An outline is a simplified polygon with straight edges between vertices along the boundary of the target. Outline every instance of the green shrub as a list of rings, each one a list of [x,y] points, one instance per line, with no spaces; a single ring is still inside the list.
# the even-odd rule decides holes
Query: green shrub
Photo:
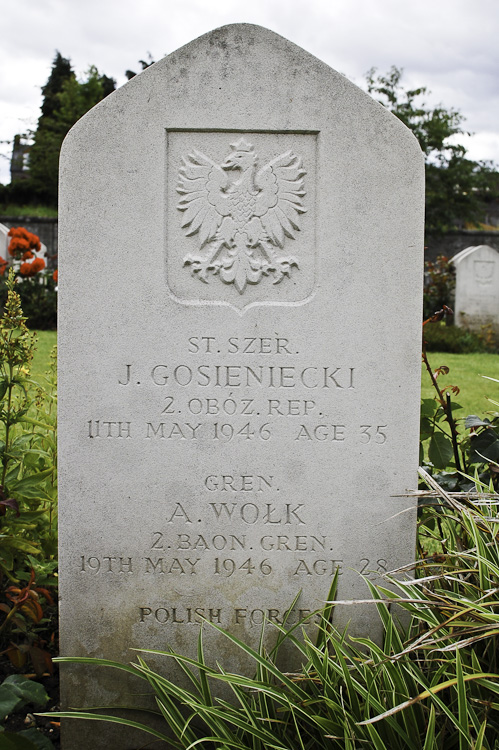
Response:
[[[48,702],[49,698],[42,685],[22,675],[9,675],[0,686],[0,722],[5,721],[9,714],[19,711],[23,708],[31,705],[43,707]],[[45,737],[38,732],[36,728],[31,728],[16,732],[4,731],[0,725],[0,747],[4,750],[54,750],[53,744]]]
[[[437,311],[442,309],[444,305],[450,308],[454,308],[455,284],[455,267],[451,264],[446,256],[439,255],[435,261],[426,261],[424,265],[424,273],[423,314],[424,320],[430,317]]]
[[[426,342],[426,347],[427,351],[434,351],[456,353],[472,353],[490,351],[490,346],[487,346],[482,337],[466,329],[451,325],[447,325],[443,322],[433,323],[425,326],[423,334]]]
[[[25,281],[19,285],[18,289],[24,313],[26,317],[27,326],[31,329],[48,330],[57,330],[57,299],[56,284],[53,279],[51,273],[47,273],[43,284],[38,283],[38,279],[30,279]]]
[[[27,326],[31,329],[48,330],[55,330],[57,326],[57,300],[56,283],[52,277],[52,272],[42,272],[38,277],[24,279],[16,286],[16,291],[19,295]],[[0,278],[0,307],[4,307],[7,299],[8,290],[4,280]],[[44,279],[40,284],[40,276]]]

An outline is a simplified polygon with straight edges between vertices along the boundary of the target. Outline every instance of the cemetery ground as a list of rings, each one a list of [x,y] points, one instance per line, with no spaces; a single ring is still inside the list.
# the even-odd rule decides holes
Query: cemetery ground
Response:
[[[394,583],[391,589],[365,581],[385,630],[383,648],[365,638],[351,644],[329,626],[330,606],[320,614],[317,642],[297,640],[295,629],[286,637],[301,654],[305,669],[299,675],[280,672],[276,655],[253,652],[255,679],[224,675],[205,664],[201,644],[197,663],[174,656],[187,670],[192,669],[193,691],[187,693],[146,667],[147,654],[134,656],[132,670],[154,692],[176,738],[175,747],[183,748],[210,736],[235,748],[354,748],[358,747],[446,749],[481,748],[495,750],[499,738],[497,664],[499,547],[494,506],[475,505],[465,497],[448,494],[438,491],[422,498],[418,531],[418,561],[415,583]],[[8,718],[3,722],[5,748],[58,749],[57,676],[48,674],[46,651],[51,657],[57,654],[57,628],[49,599],[55,599],[55,580],[50,581],[50,564],[43,575],[43,554],[24,558],[24,570],[11,571],[21,581],[9,589],[4,578],[3,613],[14,604],[18,625],[2,636],[2,679],[9,676],[0,688],[0,708]],[[433,370],[447,366],[437,378],[441,388],[450,383],[461,389],[454,397],[463,408],[455,416],[474,414],[492,419],[496,406],[486,399],[499,400],[499,383],[482,377],[494,378],[498,373],[498,354],[455,354],[431,352],[427,355]],[[45,374],[49,372],[56,332],[40,331],[31,370],[31,379],[46,386]],[[240,704],[217,707],[209,688],[222,678],[230,684]],[[496,490],[495,464],[475,459],[469,470],[479,469],[482,492]],[[387,604],[396,598],[412,619],[411,627],[400,633]],[[434,401],[435,390],[423,368],[422,398]],[[450,466],[437,478],[452,491],[456,471]],[[185,704],[189,714],[204,721],[185,721],[175,707],[177,699]],[[33,406],[45,416],[48,405],[32,394]],[[167,736],[143,722],[151,740]],[[19,528],[19,536],[43,547],[43,542]],[[37,580],[29,581],[30,563],[36,563]],[[45,717],[34,715],[41,710],[57,712]],[[458,422],[461,437],[466,433],[463,421]],[[33,503],[29,494],[18,502]],[[200,747],[217,746],[205,739]],[[493,431],[478,425],[482,435]],[[336,578],[329,593],[334,600]],[[20,646],[17,662],[13,642]],[[13,508],[5,505],[5,520]],[[46,534],[47,525],[36,530]]]

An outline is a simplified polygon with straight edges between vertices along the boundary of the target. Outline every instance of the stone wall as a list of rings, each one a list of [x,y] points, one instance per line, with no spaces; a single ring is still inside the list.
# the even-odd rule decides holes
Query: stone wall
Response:
[[[463,230],[458,230],[441,236],[428,236],[425,241],[425,260],[435,260],[438,255],[444,255],[450,258],[462,250],[470,246],[487,245],[499,250],[499,231]],[[41,242],[47,246],[49,256],[51,256],[49,266],[57,267],[58,239],[58,219],[54,218],[24,217],[12,217],[0,215],[0,223],[9,227],[22,226],[40,237]]]
[[[494,248],[499,251],[499,231],[463,230],[459,230],[442,236],[434,237],[428,236],[425,240],[425,260],[430,260],[434,261],[438,255],[446,255],[449,259],[462,250],[472,246],[487,245]]]

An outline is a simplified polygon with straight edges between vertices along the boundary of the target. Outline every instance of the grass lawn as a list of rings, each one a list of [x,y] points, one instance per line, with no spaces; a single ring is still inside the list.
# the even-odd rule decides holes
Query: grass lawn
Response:
[[[487,401],[487,396],[499,402],[499,384],[480,376],[486,376],[499,379],[499,355],[487,353],[459,354],[428,352],[428,359],[433,372],[439,367],[445,365],[449,368],[449,375],[439,375],[438,380],[440,387],[447,385],[457,385],[460,389],[460,393],[456,396],[452,395],[453,400],[461,405],[463,409],[456,412],[456,418],[465,417],[470,414],[475,414],[483,417],[488,412],[499,411],[499,406],[495,406]],[[426,369],[423,364],[422,373],[422,398],[433,398],[436,393]]]
[[[57,218],[58,214],[58,208],[39,205],[26,205],[22,206],[11,204],[1,206],[1,212],[2,216],[11,218],[18,217],[23,218],[28,217]]]
[[[51,349],[57,344],[57,331],[36,331],[38,341],[31,370],[31,376],[33,380],[38,381],[43,385],[44,383],[43,377],[49,366]]]

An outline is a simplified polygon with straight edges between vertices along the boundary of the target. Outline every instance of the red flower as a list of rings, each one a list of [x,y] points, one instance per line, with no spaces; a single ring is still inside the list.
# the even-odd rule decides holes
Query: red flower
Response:
[[[53,274],[53,279],[56,284],[58,283],[58,269],[56,269]]]
[[[8,266],[8,264],[6,260],[2,257],[0,257],[0,275],[3,276]]]

